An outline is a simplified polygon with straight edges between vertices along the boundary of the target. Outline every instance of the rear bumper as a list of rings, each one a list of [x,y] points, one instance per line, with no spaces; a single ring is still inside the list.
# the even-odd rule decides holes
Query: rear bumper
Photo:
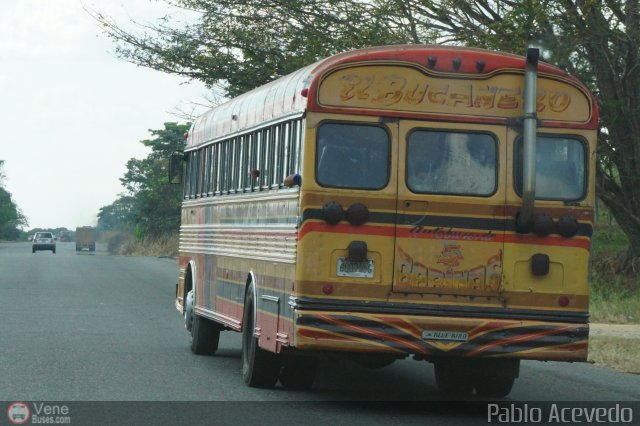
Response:
[[[33,250],[54,250],[56,246],[55,244],[33,244],[32,246]]]
[[[310,350],[413,354],[429,359],[441,357],[481,357],[496,356],[512,358],[563,361],[587,361],[589,326],[585,323],[560,322],[518,319],[475,318],[395,314],[374,314],[358,312],[294,310],[295,330],[294,342],[297,348]]]

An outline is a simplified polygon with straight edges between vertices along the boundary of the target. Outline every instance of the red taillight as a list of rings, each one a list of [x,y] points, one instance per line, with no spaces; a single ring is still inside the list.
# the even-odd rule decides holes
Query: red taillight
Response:
[[[565,296],[561,296],[558,300],[558,302],[559,306],[563,307],[567,307],[569,305],[570,301],[569,297]]]
[[[334,292],[334,288],[332,284],[325,284],[324,286],[323,284],[322,290],[325,295],[329,295],[333,293]]]

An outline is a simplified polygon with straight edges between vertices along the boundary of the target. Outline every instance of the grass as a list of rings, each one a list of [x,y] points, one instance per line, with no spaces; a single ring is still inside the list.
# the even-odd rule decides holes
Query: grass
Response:
[[[610,280],[598,280],[593,283],[590,301],[591,322],[614,323],[631,323],[636,324],[640,323],[640,292],[637,287],[633,290],[628,288],[627,280],[620,277],[616,277]]]
[[[149,237],[137,238],[131,233],[119,231],[114,231],[103,234],[102,239],[106,242],[109,253],[119,255],[153,256],[158,257],[178,257],[178,245],[179,237],[177,233],[161,237]]]
[[[619,371],[630,373],[640,374],[640,358],[637,353],[640,353],[640,339],[614,336],[592,336],[589,340],[589,361],[602,365],[605,365]]]
[[[600,225],[595,227],[592,242],[592,278],[590,299],[591,303],[590,310],[592,322],[620,323],[640,323],[640,278],[635,274],[624,275],[617,272],[625,257],[628,241],[626,237],[617,225]]]
[[[614,256],[626,250],[628,244],[628,240],[626,236],[618,226],[614,224],[609,225],[600,223],[595,225],[592,240],[592,255],[596,258],[604,258]]]

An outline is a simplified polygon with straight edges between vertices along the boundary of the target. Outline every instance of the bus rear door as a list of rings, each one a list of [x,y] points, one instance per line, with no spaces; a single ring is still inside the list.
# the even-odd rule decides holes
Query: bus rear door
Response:
[[[507,159],[504,144],[506,129],[493,126],[450,125],[446,127],[439,123],[401,121],[400,126],[399,161],[405,163],[399,169],[393,293],[404,293],[409,300],[436,300],[440,302],[483,301],[497,303],[503,285],[502,278],[505,224],[505,197],[503,169]],[[463,300],[458,296],[470,296]]]

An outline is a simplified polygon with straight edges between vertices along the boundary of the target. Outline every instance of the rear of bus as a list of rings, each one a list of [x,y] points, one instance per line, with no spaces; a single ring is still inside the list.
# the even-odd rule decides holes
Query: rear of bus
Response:
[[[534,211],[529,221],[518,220],[522,211],[526,144],[523,137],[524,58],[478,50],[408,46],[370,49],[339,56],[319,70],[307,93],[309,99],[300,195],[302,216],[299,230],[296,287],[290,301],[293,346],[300,349],[341,353],[378,366],[409,355],[435,363],[437,384],[443,390],[492,396],[506,396],[519,373],[519,359],[586,361],[588,334],[588,276],[590,241],[593,221],[597,111],[592,97],[582,84],[549,65],[540,64],[537,75],[535,159],[536,170]]]

